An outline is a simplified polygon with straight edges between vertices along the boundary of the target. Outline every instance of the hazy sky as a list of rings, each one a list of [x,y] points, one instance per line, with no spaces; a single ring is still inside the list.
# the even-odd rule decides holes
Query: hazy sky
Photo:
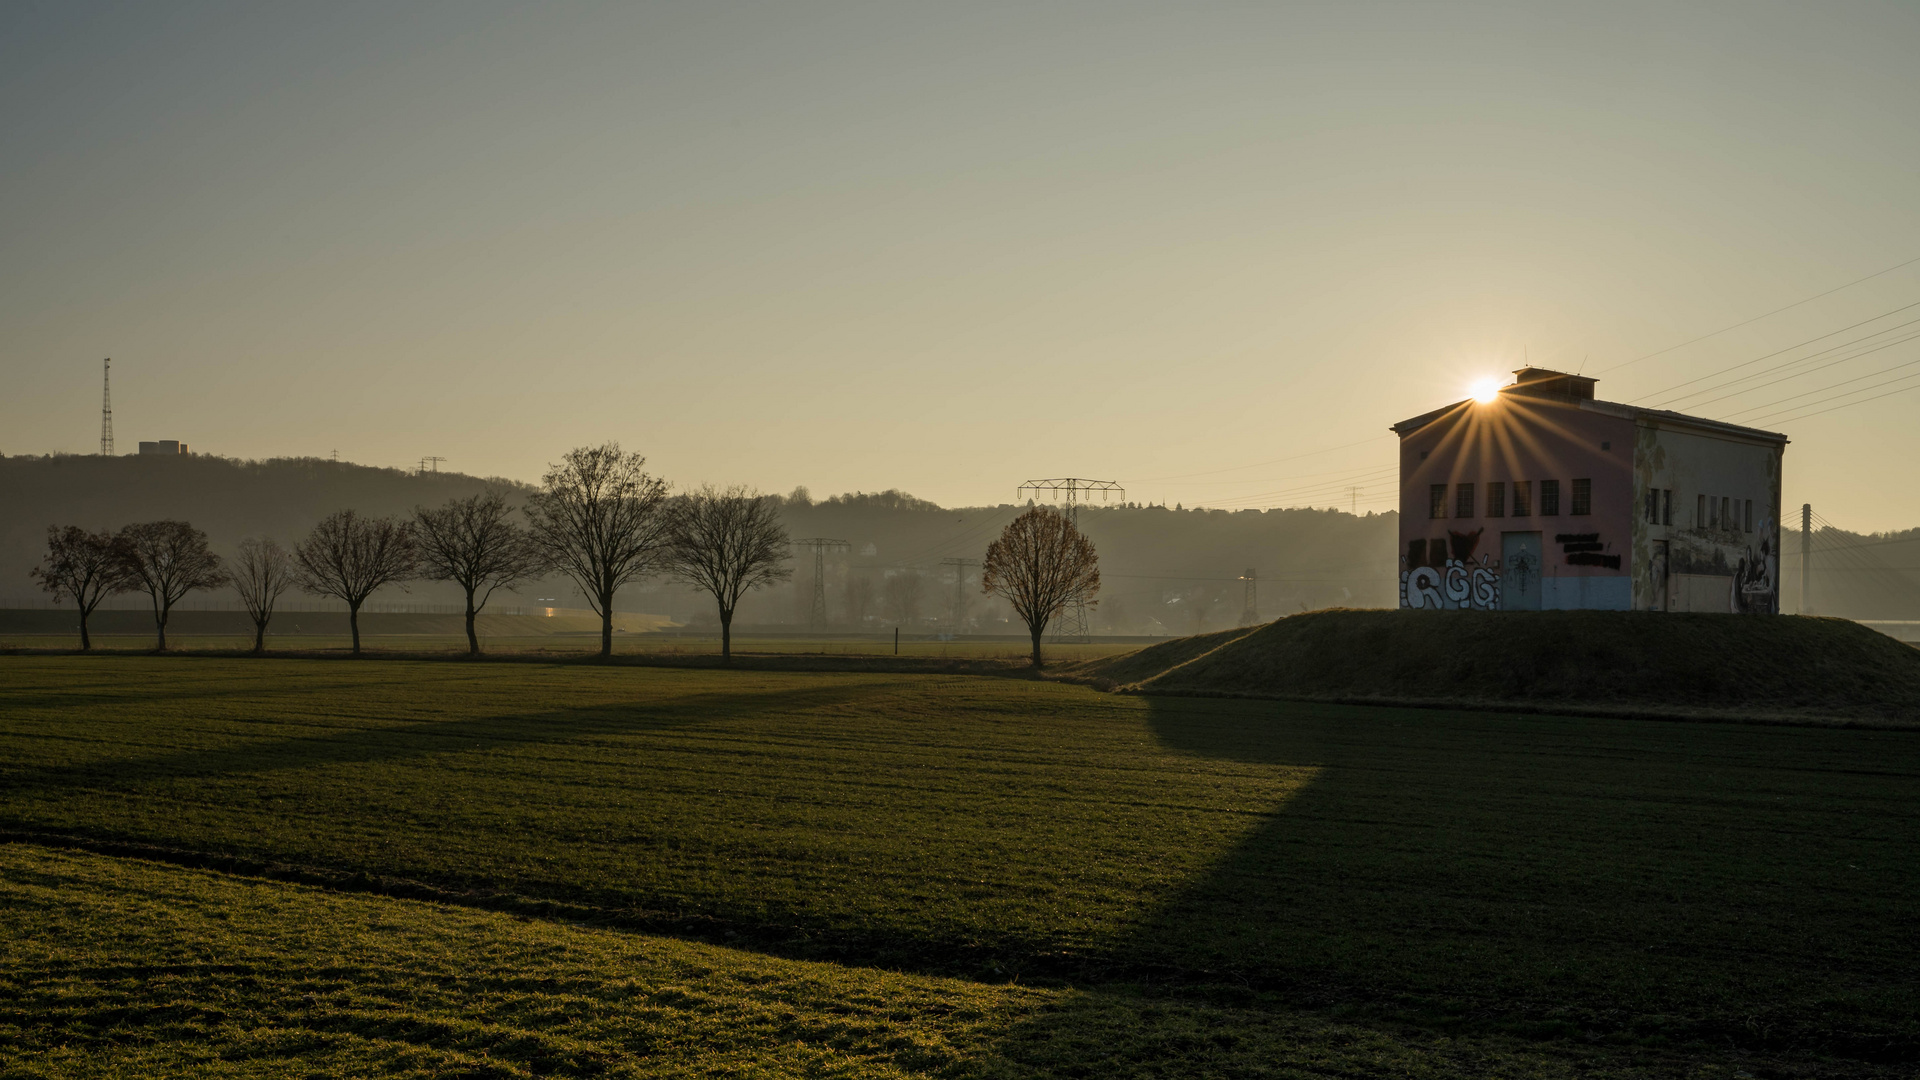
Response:
[[[138,4],[0,2],[0,453],[96,450],[100,358],[113,356],[118,447],[163,437],[229,456],[317,455],[399,466],[436,453],[460,471],[533,479],[567,446],[618,438],[676,483],[744,482],[775,491],[901,488],[950,505],[1005,501],[1030,476],[1119,478],[1137,500],[1264,505],[1391,505],[1394,422],[1461,397],[1471,380],[1532,362],[1602,373],[1601,397],[1630,401],[1920,301],[1920,261],[1724,334],[1612,371],[1608,369],[1920,256],[1920,4],[1340,5],[906,4],[836,5]],[[1920,390],[1769,426],[1789,433],[1786,499],[1853,529],[1920,526]],[[1750,421],[1847,390],[1920,386],[1920,340],[1845,359],[1913,332],[1917,306],[1735,372],[1806,357],[1801,378],[1679,407]]]

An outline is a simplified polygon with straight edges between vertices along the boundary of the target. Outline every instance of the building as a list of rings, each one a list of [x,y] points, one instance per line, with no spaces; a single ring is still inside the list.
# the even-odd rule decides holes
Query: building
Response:
[[[1786,436],[1685,415],[1595,400],[1593,378],[1524,367],[1504,389],[1395,424],[1401,455],[1400,579],[1402,608],[1579,609],[1778,613],[1782,465]]]
[[[138,445],[138,452],[142,455],[161,455],[172,456],[189,454],[189,448],[187,444],[176,440],[159,440],[157,441],[141,441]]]

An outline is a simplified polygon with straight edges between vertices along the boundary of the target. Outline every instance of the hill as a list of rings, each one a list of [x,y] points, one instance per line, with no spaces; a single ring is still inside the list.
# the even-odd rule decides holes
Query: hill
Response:
[[[1285,698],[1289,699],[1740,719],[1809,719],[1920,726],[1920,651],[1847,620],[1809,617],[1743,618],[1717,615],[1576,611],[1524,612],[1451,612],[1327,610],[1292,616],[1254,629],[1165,642],[1134,653],[1077,665],[1063,673],[1114,687],[1149,693]]]

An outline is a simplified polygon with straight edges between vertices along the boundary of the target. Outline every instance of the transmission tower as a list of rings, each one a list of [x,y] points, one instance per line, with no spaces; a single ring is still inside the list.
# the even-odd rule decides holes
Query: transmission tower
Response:
[[[442,462],[449,459],[439,456],[429,455],[421,458],[418,472],[423,473],[429,471],[429,463],[431,463],[431,471],[437,473],[437,465]]]
[[[1077,530],[1077,511],[1093,492],[1099,492],[1103,504],[1113,497],[1124,501],[1125,491],[1118,482],[1069,477],[1026,481],[1018,487],[1018,499],[1026,499],[1046,492],[1057,502],[1064,496],[1063,512]],[[1065,606],[1053,622],[1052,640],[1056,642],[1086,642],[1090,636],[1088,606],[1083,599],[1076,598]]]
[[[981,561],[962,558],[943,558],[940,565],[952,568],[955,577],[952,621],[957,633],[965,621],[966,599],[965,583],[968,569],[982,567]]]
[[[1240,626],[1250,626],[1259,623],[1257,592],[1257,580],[1255,568],[1248,568],[1240,578],[1244,583],[1244,603],[1240,621]]]
[[[103,397],[100,454],[104,456],[113,456],[115,452],[110,392],[110,370],[111,360],[108,358],[103,361]]]
[[[827,622],[824,576],[824,555],[830,550],[836,552],[850,550],[850,544],[846,540],[827,538],[807,538],[789,541],[794,548],[811,548],[813,552],[814,566],[812,598],[808,624],[811,631],[825,630]]]

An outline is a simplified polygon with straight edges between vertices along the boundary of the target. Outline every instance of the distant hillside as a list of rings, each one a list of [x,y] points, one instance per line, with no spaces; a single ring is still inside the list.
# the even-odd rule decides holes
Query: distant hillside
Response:
[[[1228,511],[1097,505],[1082,510],[1081,523],[1101,552],[1104,586],[1094,620],[1097,632],[1182,634],[1237,625],[1244,607],[1244,571],[1254,569],[1262,616],[1332,605],[1390,605],[1396,598],[1395,516],[1353,515],[1327,510]],[[0,604],[42,604],[26,574],[41,556],[47,525],[72,523],[100,529],[162,517],[181,517],[206,530],[223,555],[246,535],[296,540],[324,515],[347,507],[371,514],[403,514],[497,484],[519,498],[532,490],[524,485],[451,473],[421,474],[312,459],[247,462],[211,457],[59,456],[0,458]],[[952,623],[956,589],[950,559],[970,560],[962,589],[969,629],[1003,631],[1011,611],[979,594],[977,562],[1002,527],[1025,507],[1010,505],[951,509],[895,491],[810,499],[800,492],[782,499],[782,513],[793,537],[846,540],[848,548],[825,555],[828,616],[843,627],[864,609],[866,630],[901,624],[923,629]],[[792,583],[755,594],[742,606],[742,623],[805,624],[813,595],[813,559],[801,557]],[[711,600],[671,583],[655,582],[623,591],[618,607],[696,622],[712,618]],[[556,595],[570,607],[583,603],[557,580],[502,599],[512,603],[536,595]],[[410,597],[451,603],[447,586],[415,584]],[[895,579],[916,579],[911,589]]]
[[[1330,610],[1291,616],[1253,630],[1182,639],[1067,669],[1075,677],[1149,693],[1245,696],[1313,700],[1742,718],[1820,718],[1920,726],[1920,650],[1841,618],[1578,611],[1516,612]]]

